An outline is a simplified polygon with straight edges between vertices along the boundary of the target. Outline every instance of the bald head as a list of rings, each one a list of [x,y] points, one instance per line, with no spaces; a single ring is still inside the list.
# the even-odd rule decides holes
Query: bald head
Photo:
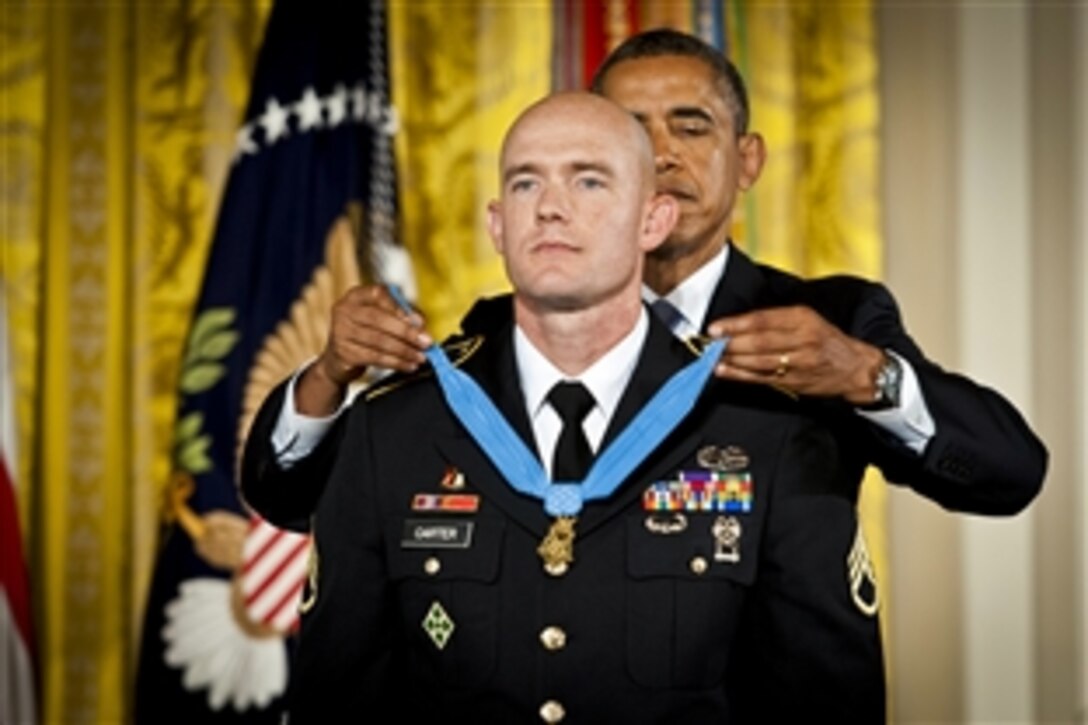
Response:
[[[519,115],[505,136],[500,157],[500,172],[504,182],[517,171],[516,162],[512,163],[511,149],[516,148],[528,137],[551,137],[558,141],[576,134],[593,142],[619,165],[632,168],[639,174],[638,184],[650,195],[654,186],[654,156],[651,142],[644,128],[632,115],[615,103],[598,95],[584,92],[565,92],[548,96],[530,106]]]
[[[575,375],[630,331],[642,313],[641,284],[645,254],[661,244],[675,225],[678,208],[675,198],[656,193],[652,144],[639,122],[612,101],[585,93],[562,93],[541,100],[522,113],[505,136],[501,154],[501,196],[488,205],[488,228],[514,290],[515,321],[539,350],[563,371]]]
[[[522,312],[589,310],[616,305],[627,312],[639,313],[643,255],[663,242],[676,220],[677,206],[674,198],[656,193],[652,147],[646,132],[632,116],[609,100],[585,93],[562,93],[541,100],[522,113],[506,134],[501,154],[501,197],[489,205],[489,231],[504,261]]]

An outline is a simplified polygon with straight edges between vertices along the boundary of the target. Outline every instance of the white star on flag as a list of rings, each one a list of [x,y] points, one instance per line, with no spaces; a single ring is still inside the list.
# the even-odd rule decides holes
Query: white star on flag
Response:
[[[234,162],[238,161],[243,155],[254,155],[258,152],[259,148],[252,138],[253,127],[252,124],[245,124],[236,132]]]
[[[389,105],[387,108],[387,115],[380,129],[382,133],[388,136],[395,136],[399,130],[399,117],[395,106]]]
[[[373,126],[377,126],[382,118],[383,105],[381,96],[376,93],[370,94],[367,112],[367,121]]]
[[[259,120],[260,125],[264,128],[265,144],[273,144],[278,140],[289,135],[290,131],[288,121],[290,114],[288,110],[279,104],[275,97],[271,97],[267,100],[265,110]]]
[[[366,110],[367,96],[365,88],[362,84],[354,86],[351,93],[352,108],[352,120],[359,122],[364,121]]]
[[[321,128],[323,124],[322,109],[322,104],[313,87],[311,86],[306,88],[301,99],[292,106],[299,120],[299,131],[304,132],[316,128]]]
[[[342,84],[338,84],[330,95],[325,100],[325,105],[327,113],[328,128],[334,128],[344,121],[347,116],[347,109],[348,97],[346,87]]]

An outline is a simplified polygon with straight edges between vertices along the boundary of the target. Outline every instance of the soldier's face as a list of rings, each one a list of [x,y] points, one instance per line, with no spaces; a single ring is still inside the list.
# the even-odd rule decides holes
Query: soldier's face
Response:
[[[621,109],[596,97],[576,96],[549,100],[520,119],[505,142],[501,164],[501,199],[489,206],[489,227],[497,249],[504,257],[507,273],[518,295],[543,309],[581,310],[633,289],[637,299],[644,252],[661,241],[667,229],[656,239],[647,234],[647,222],[654,199],[649,149],[641,133]]]
[[[674,196],[679,202],[680,220],[660,252],[681,254],[712,245],[716,248],[727,237],[738,190],[749,188],[758,175],[763,158],[751,155],[750,143],[757,140],[762,153],[762,140],[738,135],[734,126],[732,111],[710,67],[700,59],[684,56],[660,56],[622,61],[613,67],[603,79],[603,94],[633,114],[647,130],[653,143],[658,191]]]

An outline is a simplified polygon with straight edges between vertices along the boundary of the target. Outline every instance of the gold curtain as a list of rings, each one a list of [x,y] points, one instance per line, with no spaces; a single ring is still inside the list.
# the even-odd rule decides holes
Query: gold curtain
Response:
[[[456,329],[461,318],[476,297],[508,289],[501,262],[486,232],[485,203],[498,193],[498,151],[504,133],[519,111],[551,90],[551,2],[538,0],[514,3],[389,3],[389,26],[392,99],[400,116],[401,128],[396,141],[401,233],[412,260],[420,292],[419,306],[427,318],[429,330],[440,337]]]
[[[746,2],[732,10],[733,53],[749,83],[754,128],[764,134],[769,151],[768,162],[745,211],[755,224],[746,241],[761,261],[790,269],[807,276],[846,272],[877,279],[882,271],[879,195],[879,107],[875,29],[872,7],[866,2],[828,4],[812,0],[798,0],[787,3]]]
[[[4,3],[0,105],[4,214],[14,222],[2,227],[3,273],[10,299],[20,443],[22,509],[36,609],[44,722],[121,722],[128,716],[135,646],[156,545],[159,499],[169,467],[178,360],[200,280],[218,199],[269,2],[166,1],[162,2]]]
[[[155,4],[131,1],[70,4],[5,1],[0,16],[0,177],[4,222],[0,227],[0,271],[6,284],[13,344],[17,418],[21,432],[18,479],[35,596],[46,722],[117,722],[128,715],[135,645],[155,549],[160,500],[168,476],[179,356],[200,282],[220,193],[270,0],[163,0]],[[505,290],[507,282],[486,233],[483,203],[497,192],[497,150],[506,127],[519,110],[548,91],[551,81],[551,3],[542,0],[513,3],[388,3],[393,99],[402,118],[397,147],[402,237],[411,253],[431,331],[440,335],[452,330],[475,296]],[[729,2],[724,5],[733,53],[751,86],[754,125],[766,135],[771,154],[765,175],[744,201],[737,238],[760,259],[810,275],[844,270],[878,278],[880,271],[876,65],[870,4],[828,4],[798,0],[789,3]],[[883,487],[866,483],[861,514],[880,574],[886,572]],[[678,5],[639,3],[672,18]],[[887,575],[880,583],[887,603]]]
[[[808,276],[847,272],[871,279],[880,279],[883,264],[880,207],[878,63],[873,9],[869,2],[825,3],[814,0],[769,3],[751,1],[725,4],[733,58],[742,70],[749,87],[753,129],[762,133],[768,146],[768,161],[754,190],[744,198],[737,223],[738,242],[760,260]],[[890,600],[886,521],[887,489],[878,471],[868,470],[858,510],[879,583],[886,650],[889,645],[887,604]]]

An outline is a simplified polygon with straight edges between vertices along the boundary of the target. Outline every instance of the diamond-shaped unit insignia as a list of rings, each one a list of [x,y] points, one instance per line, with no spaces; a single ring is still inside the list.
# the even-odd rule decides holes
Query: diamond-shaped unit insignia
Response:
[[[439,602],[435,600],[430,607],[422,623],[424,630],[438,649],[443,650],[451,637],[455,627],[454,622]]]

